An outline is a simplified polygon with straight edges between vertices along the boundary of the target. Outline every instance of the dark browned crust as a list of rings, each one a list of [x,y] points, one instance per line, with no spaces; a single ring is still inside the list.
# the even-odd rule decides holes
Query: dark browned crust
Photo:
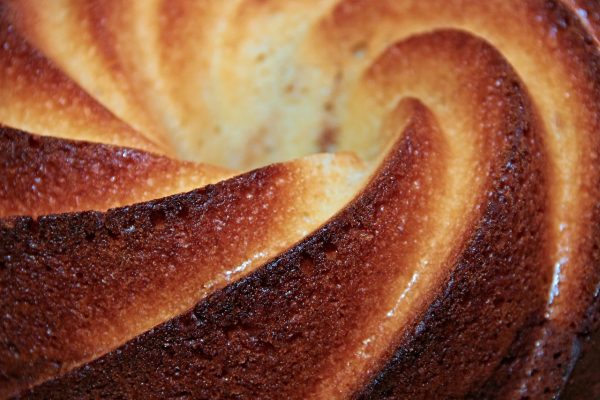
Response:
[[[591,302],[584,296],[582,300],[591,305],[577,328],[577,335],[572,339],[571,354],[566,360],[569,373],[564,375],[565,383],[560,398],[566,400],[577,400],[600,399],[600,202],[596,201],[590,225],[592,231],[591,240],[592,253],[590,258],[591,262],[591,271],[589,279],[589,285],[594,287],[594,298]],[[584,25],[594,37],[597,45],[600,44],[600,2],[593,0],[570,0],[566,2],[575,5],[575,10],[582,19]],[[590,41],[586,40],[589,52],[597,55],[591,60],[589,73],[596,97],[596,101],[600,103],[600,57],[598,48],[592,48]],[[600,177],[594,182],[589,183],[596,188],[600,188]],[[595,138],[596,148],[600,147],[600,133]]]
[[[597,42],[600,43],[600,3],[596,0],[565,0],[565,3],[569,5],[578,16],[583,24],[594,37]]]
[[[590,392],[593,388],[588,382],[569,379],[583,353],[589,359],[598,357],[593,346],[582,352],[580,342],[586,342],[590,332],[590,325],[595,316],[595,310],[600,282],[600,195],[600,176],[597,158],[591,158],[589,165],[585,165],[585,182],[579,194],[583,199],[593,199],[585,221],[581,222],[583,229],[577,248],[581,255],[583,265],[562,279],[562,286],[572,285],[568,291],[561,289],[560,296],[564,298],[562,309],[557,311],[564,314],[565,318],[548,319],[538,326],[532,336],[538,338],[529,345],[528,356],[525,343],[520,346],[520,351],[513,351],[506,356],[501,367],[479,395],[491,398],[511,398],[519,396],[532,399],[562,397],[561,392],[575,389],[582,392]],[[542,19],[552,32],[552,37],[564,51],[567,64],[572,70],[580,71],[585,80],[580,86],[586,100],[589,113],[598,113],[597,106],[600,102],[600,53],[597,44],[586,30],[580,19],[562,1],[527,1],[528,13]],[[600,150],[600,120],[596,117],[590,121],[595,132],[588,140],[590,148],[585,150],[597,155]],[[599,5],[587,4],[588,11],[598,10]],[[547,313],[554,307],[548,304]],[[600,369],[600,363],[595,368]]]
[[[484,203],[483,218],[466,241],[452,271],[431,305],[399,339],[400,346],[392,360],[357,397],[506,397],[514,395],[514,388],[525,382],[523,394],[533,398],[551,397],[564,389],[564,396],[574,398],[592,394],[599,375],[589,370],[598,366],[597,303],[585,315],[574,315],[570,326],[549,325],[544,317],[550,271],[544,256],[545,224],[544,160],[537,119],[517,80],[509,81],[516,93],[509,91],[519,111],[508,116],[505,139],[512,151],[501,154],[489,187],[491,195]],[[293,379],[304,376],[301,362],[294,362],[296,348],[308,357],[321,350],[317,342],[313,350],[313,331],[296,324],[294,311],[311,302],[304,290],[308,286],[323,290],[317,279],[326,281],[322,285],[332,285],[341,278],[356,279],[331,267],[332,261],[343,262],[364,249],[362,239],[370,243],[375,235],[364,227],[370,223],[364,211],[356,211],[361,205],[374,212],[367,190],[357,202],[324,228],[250,277],[219,292],[190,312],[164,324],[89,365],[34,389],[31,396],[128,396],[150,395],[164,397],[265,396],[265,391],[274,396],[302,396],[302,387],[288,393],[289,386],[301,385]],[[596,207],[591,218],[591,232],[581,250],[589,255],[590,267],[585,274],[574,278],[590,281],[572,300],[577,304],[589,304],[593,292],[597,302],[600,259],[598,253],[600,210]],[[582,30],[563,7],[548,0],[549,19],[558,27],[558,40],[581,42]],[[590,83],[597,93],[597,50],[593,50],[588,36],[583,35],[591,49],[578,52],[577,45],[571,54],[588,60]],[[531,365],[538,339],[546,353]],[[361,230],[346,247],[342,244],[352,233],[352,228]],[[323,318],[340,318],[325,307]],[[290,364],[282,357],[272,357],[274,353],[290,356]],[[329,331],[330,335],[340,335],[336,328]],[[199,368],[190,372],[181,366]],[[329,293],[318,299],[331,299]],[[321,312],[320,307],[306,312]],[[260,365],[253,374],[252,365]],[[490,365],[494,372],[487,375]]]
[[[600,298],[600,290],[596,296],[595,304],[590,309],[588,320],[589,325],[574,339],[572,350],[579,357],[578,361],[569,377],[563,393],[561,395],[561,399],[566,400],[575,400],[600,399]]]
[[[408,218],[405,238],[419,227],[413,216],[426,209],[427,201],[418,194],[426,191],[425,185],[419,190],[414,190],[413,181],[438,171],[442,164],[436,147],[440,146],[440,137],[429,137],[435,133],[423,119],[407,129],[406,137],[385,163],[377,177],[351,206],[314,234],[252,275],[216,293],[187,313],[153,329],[106,356],[66,375],[36,388],[23,397],[42,398],[96,397],[111,398],[123,396],[148,397],[219,398],[239,397],[250,398],[304,398],[319,380],[315,370],[328,367],[322,362],[345,341],[363,314],[376,302],[386,281],[385,276],[401,266],[378,264],[381,256],[385,260],[386,248],[400,246],[400,239],[395,246],[380,239],[393,230],[397,231],[395,222],[402,217]],[[365,263],[370,260],[374,263],[370,269]],[[382,218],[372,218],[382,212]]]
[[[73,372],[35,388],[24,397],[114,397],[122,395],[205,398],[241,397],[246,398],[306,398],[331,366],[326,363],[361,325],[360,320],[376,303],[401,264],[402,251],[389,236],[401,218],[409,216],[407,236],[418,229],[416,217],[427,210],[427,200],[410,189],[414,179],[437,172],[444,162],[434,163],[436,138],[426,137],[417,127],[410,127],[397,153],[393,153],[376,177],[354,203],[316,233],[251,276],[216,293],[189,312],[142,335],[116,351]],[[507,113],[486,139],[491,174],[482,195],[482,215],[459,248],[445,285],[436,289],[435,299],[423,318],[418,318],[399,340],[395,357],[359,397],[462,397],[481,386],[520,334],[528,338],[530,329],[542,320],[551,275],[544,249],[546,195],[544,182],[546,165],[542,151],[540,126],[520,83],[497,54],[468,35],[454,32],[436,32],[436,45],[457,48],[474,46],[493,67],[485,72],[475,90],[481,97],[482,115],[502,97]],[[500,75],[503,79],[500,88],[489,90]]]
[[[501,155],[494,163],[490,186],[485,192],[483,216],[462,249],[449,276],[424,315],[419,317],[404,331],[398,348],[390,361],[368,386],[356,394],[356,398],[413,399],[462,398],[477,390],[490,379],[489,368],[499,365],[506,353],[508,347],[529,348],[534,337],[530,331],[544,320],[545,307],[551,274],[544,246],[546,239],[546,198],[545,181],[546,169],[541,140],[543,136],[541,127],[526,93],[518,79],[510,74],[504,77],[500,97],[511,106],[505,108],[504,124],[499,132],[490,130],[490,136],[494,136]],[[482,107],[487,107],[483,85],[472,90],[481,90]],[[502,71],[502,62],[496,61],[496,70]]]
[[[580,222],[584,225],[581,241],[576,245],[583,261],[567,279],[572,284],[570,293],[561,292],[561,297],[568,299],[559,313],[567,314],[566,323],[542,321],[531,326],[531,335],[519,338],[494,375],[486,384],[482,392],[475,393],[474,397],[515,398],[529,395],[533,398],[550,398],[562,390],[565,384],[570,387],[573,382],[566,382],[580,355],[579,351],[571,351],[578,337],[584,337],[589,313],[583,313],[593,301],[600,279],[600,208],[597,202],[600,185],[597,158],[587,158],[584,184],[580,196],[594,199],[593,210],[586,209],[586,218]],[[594,116],[598,114],[597,104],[600,104],[599,58],[597,46],[591,35],[587,33],[576,16],[558,1],[532,1],[522,1],[536,31],[534,36],[553,43],[555,56],[563,62],[568,71],[579,76],[574,90],[581,90],[583,98],[582,114]],[[361,20],[363,13],[369,15],[364,19],[377,18],[377,11],[365,13],[370,7],[367,1],[358,0],[343,2],[347,7],[337,7],[337,20],[332,25],[345,20],[353,20],[345,23],[350,28],[363,25]],[[589,120],[592,125],[591,137],[586,137],[590,146],[583,151],[598,155],[600,149],[598,117]],[[599,8],[597,3],[581,1],[591,11]],[[376,29],[378,24],[368,23],[369,29]],[[585,386],[579,389],[583,393],[589,389]],[[533,337],[540,339],[537,346]],[[561,286],[566,286],[563,278]],[[491,3],[481,2],[482,6]]]
[[[12,215],[27,215],[32,216],[86,210],[101,210],[144,201],[172,194],[167,188],[174,187],[171,181],[186,178],[190,183],[199,182],[197,188],[206,176],[223,176],[225,169],[178,161],[134,149],[101,144],[44,137],[0,126],[0,217]]]
[[[201,293],[202,285],[228,267],[239,263],[269,236],[279,234],[272,218],[285,212],[286,196],[275,183],[279,180],[291,180],[285,167],[274,165],[206,188],[154,201],[111,210],[105,213],[89,212],[43,216],[36,220],[29,217],[0,218],[0,313],[3,317],[0,326],[0,390],[4,392],[22,388],[96,357],[136,335],[135,326],[158,313],[179,308],[178,301],[193,304]],[[258,203],[266,207],[262,213],[252,213]],[[247,217],[254,214],[252,223]]]

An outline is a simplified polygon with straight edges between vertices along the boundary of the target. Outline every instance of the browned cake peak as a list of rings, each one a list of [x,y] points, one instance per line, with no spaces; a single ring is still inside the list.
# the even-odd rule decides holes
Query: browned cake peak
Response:
[[[33,0],[0,0],[0,333],[0,397],[35,398],[439,398],[598,398],[600,286],[600,99],[599,2],[579,0],[321,0],[89,1],[59,0],[41,7]],[[306,156],[321,151],[346,151]]]
[[[6,218],[2,224],[1,251],[3,259],[1,270],[4,294],[1,307],[8,317],[0,330],[4,345],[0,364],[4,385],[13,386],[17,381],[34,382],[49,374],[69,369],[109,350],[138,334],[193,305],[199,298],[245,274],[302,237],[305,232],[315,228],[345,201],[352,189],[348,182],[349,174],[360,166],[355,157],[322,155],[280,165],[274,165],[192,192],[106,212],[87,212],[46,216],[33,220],[28,217]],[[97,157],[109,154],[103,167],[113,168],[107,161],[116,154],[118,167],[126,151],[132,165],[126,170],[134,176],[141,169],[142,175],[149,162],[175,162],[126,149],[29,137],[20,132],[4,131],[5,135],[26,148],[17,159],[4,152],[4,159],[17,166],[13,182],[30,179],[31,175],[60,166],[62,171],[51,175],[47,190],[40,184],[41,201],[52,195],[52,184],[60,185],[63,174],[72,179],[88,179],[96,174],[100,182],[108,177],[97,166]],[[54,149],[33,160],[26,157],[31,148],[39,150],[40,146]],[[115,197],[130,193],[113,185]],[[61,157],[61,150],[70,152],[68,158]],[[92,157],[81,157],[93,149]],[[334,188],[335,194],[328,193],[326,187]],[[85,208],[85,196],[78,206]],[[153,169],[151,173],[160,175],[161,170]],[[192,182],[196,183],[201,176],[197,174]],[[99,198],[111,202],[110,196]],[[342,175],[344,187],[339,188]],[[308,201],[300,194],[312,197]]]
[[[285,364],[290,376],[295,378],[295,384],[288,387],[289,395],[298,394],[335,387],[339,390],[356,391],[356,376],[368,377],[367,371],[381,364],[380,355],[389,352],[388,341],[396,336],[393,321],[396,315],[410,319],[404,307],[397,310],[389,300],[397,295],[398,289],[388,284],[399,279],[399,287],[406,286],[411,266],[416,264],[429,269],[429,265],[418,262],[423,250],[413,245],[418,240],[410,239],[437,230],[436,224],[431,225],[426,217],[435,211],[435,198],[444,195],[445,190],[437,189],[438,193],[434,195],[434,188],[441,186],[432,179],[443,176],[441,168],[445,159],[442,155],[446,152],[442,147],[437,150],[430,147],[441,139],[434,134],[437,130],[431,123],[427,113],[418,103],[403,103],[396,113],[406,113],[405,107],[413,108],[415,122],[408,126],[397,153],[392,151],[390,157],[369,186],[363,192],[353,205],[327,225],[313,238],[308,238],[306,242],[327,245],[319,242],[320,236],[329,231],[336,232],[330,238],[332,248],[329,252],[334,259],[346,260],[343,270],[332,268],[336,263],[323,260],[323,265],[316,260],[316,251],[309,246],[306,251],[313,254],[313,259],[304,260],[302,269],[308,280],[318,286],[312,289],[304,288],[296,276],[293,281],[300,285],[296,290],[299,295],[309,293],[322,294],[326,299],[314,294],[306,303],[297,305],[308,315],[297,318],[298,330],[312,332],[309,337],[301,336],[294,341],[298,346],[284,347],[271,344],[275,352],[279,347],[283,353],[278,355],[266,354],[255,363],[257,370],[253,372],[250,364],[245,366],[236,377],[241,387],[246,387],[244,380],[254,376],[269,376],[269,372],[273,367],[266,361],[270,359]],[[437,283],[447,280],[447,267],[451,270],[453,265],[462,266],[469,263],[456,256],[466,249],[474,247],[477,254],[488,245],[480,236],[489,228],[489,240],[497,241],[497,236],[507,231],[496,225],[503,223],[514,228],[516,221],[522,222],[524,231],[520,236],[532,238],[523,242],[523,259],[513,264],[533,273],[533,265],[538,265],[543,249],[535,245],[540,239],[539,234],[543,232],[541,214],[545,206],[544,196],[536,187],[541,187],[543,163],[537,167],[528,165],[532,162],[521,154],[537,154],[535,137],[535,121],[515,76],[511,76],[508,66],[488,47],[464,34],[448,32],[436,34],[413,39],[404,45],[408,49],[419,49],[414,51],[403,51],[402,65],[399,65],[399,48],[393,48],[376,64],[386,68],[391,63],[396,63],[396,70],[401,76],[402,70],[410,70],[410,63],[420,63],[429,51],[436,52],[439,61],[445,61],[450,66],[464,58],[463,52],[477,52],[483,60],[487,59],[489,67],[467,71],[451,68],[458,73],[453,77],[457,88],[464,86],[463,80],[481,76],[473,89],[463,94],[462,106],[470,108],[474,118],[481,118],[482,126],[499,133],[493,136],[486,135],[487,130],[480,131],[481,138],[473,140],[479,143],[481,159],[475,161],[480,168],[489,169],[490,182],[482,184],[483,197],[475,196],[475,200],[483,201],[484,207],[479,208],[483,214],[476,213],[465,221],[465,225],[456,229],[457,238],[466,237],[451,243],[445,253],[438,249],[442,258],[431,262],[442,267],[437,277],[429,277],[430,293]],[[509,276],[519,280],[519,284],[513,286],[523,296],[538,292],[540,301],[530,301],[531,310],[524,309],[518,310],[522,317],[516,317],[513,302],[506,302],[506,311],[497,303],[496,312],[505,313],[515,323],[508,328],[503,326],[507,333],[494,341],[500,348],[499,354],[509,346],[516,331],[522,329],[524,322],[535,317],[530,314],[541,309],[546,294],[530,285],[537,282],[541,287],[549,281],[549,274],[534,279],[519,271],[509,271]],[[145,357],[135,356],[137,351],[147,355],[151,348],[150,344],[132,347],[131,371],[141,371],[142,365],[138,365],[136,360],[143,363],[147,372],[133,375],[160,383],[164,376],[146,376],[152,371],[159,373],[163,368],[186,368],[182,356],[171,357],[175,365],[167,366],[165,357],[159,357],[155,360],[163,366],[152,364]],[[224,393],[233,382],[229,379],[222,381],[218,375],[211,379],[204,369],[214,367],[213,362],[203,367],[190,359],[191,366],[206,380],[206,387],[197,386],[197,390],[218,390],[212,394],[219,394],[219,380],[226,385],[220,391]],[[362,351],[375,352],[374,357],[365,357],[364,368],[353,368],[349,371],[328,371],[327,365],[346,364],[343,359]],[[532,200],[523,200],[523,211],[516,207],[505,207],[509,215],[503,215],[501,204],[494,204],[494,190],[511,192],[496,194],[502,198],[515,196],[520,193],[533,195]],[[267,322],[260,321],[233,322],[233,326],[241,325],[243,332],[245,324],[265,326],[265,331],[278,331],[288,324],[285,317],[290,312],[284,307],[284,315],[274,320],[285,326],[279,327],[277,323],[269,328]],[[387,318],[391,312],[390,332],[382,332],[372,337],[372,348],[360,349],[369,336],[363,337],[377,326],[382,326],[381,317]],[[492,112],[481,105],[478,112],[473,109],[479,96],[487,98],[490,104],[496,106],[496,96],[505,100],[506,111]],[[75,390],[72,394],[76,396],[78,390],[94,390],[94,384],[90,388],[91,381],[102,385],[100,378],[83,379],[81,389],[74,382],[65,385],[58,380],[58,386]],[[135,377],[130,383],[125,377],[133,377],[131,372],[123,371],[124,376],[123,387],[110,386],[118,392],[138,387],[140,383]],[[261,309],[269,305],[253,294],[253,302],[245,301],[255,305],[260,309],[249,313],[260,318],[262,314]],[[488,258],[499,266],[487,268],[495,276],[499,274],[496,268],[506,268],[506,262],[492,254]],[[349,324],[356,325],[359,314],[367,326],[354,326],[357,337],[347,336]],[[94,372],[93,363],[68,375],[63,379],[79,378],[80,371]],[[506,245],[500,248],[511,249],[513,257],[519,257],[516,246],[508,239],[504,239]],[[152,243],[152,249],[144,250],[134,245],[137,254],[154,254],[156,244]],[[415,296],[414,300],[427,304],[429,296],[434,296],[435,291],[428,296]],[[162,331],[161,327],[142,337],[154,341],[154,336]],[[364,292],[364,300],[356,305],[356,291]],[[269,321],[277,315],[276,308],[269,308],[268,316]],[[494,176],[498,179],[503,178],[502,186],[495,189]],[[284,276],[280,283],[287,290],[291,289]],[[238,348],[234,343],[220,343],[225,348]],[[184,226],[189,226],[192,219],[179,218]],[[331,270],[332,278],[319,275],[327,271],[327,265]],[[324,379],[336,382],[335,386],[317,382]],[[278,291],[278,285],[263,291],[267,297],[270,291]],[[286,260],[299,250],[292,250],[292,254],[286,254],[280,258]],[[171,341],[188,333],[169,333],[174,336]],[[330,287],[331,279],[345,284]],[[503,295],[512,299],[519,296],[517,292]],[[499,315],[485,310],[488,315],[497,320]],[[113,368],[121,369],[126,365],[119,361]],[[136,315],[144,319],[149,318],[136,309]],[[392,260],[405,259],[406,267]],[[504,84],[499,86],[491,84],[501,78]],[[401,220],[406,229],[399,231],[398,224]],[[510,174],[521,174],[523,178],[510,178]],[[483,220],[471,226],[471,218]],[[462,241],[473,234],[472,243]],[[102,364],[102,374],[107,374],[107,367]],[[372,248],[375,243],[381,243],[381,249]],[[544,158],[537,157],[533,161],[539,164]],[[512,198],[510,204],[519,204],[518,199]],[[123,256],[123,250],[117,248],[116,254]],[[191,370],[183,376],[195,377]],[[98,245],[94,243],[89,248],[96,250]],[[253,181],[252,187],[263,186]],[[164,351],[162,343],[156,351]],[[363,268],[367,262],[372,266],[367,269]],[[224,363],[231,362],[225,354]],[[145,220],[140,215],[134,221]],[[280,393],[285,388],[279,387],[276,392]],[[114,377],[117,372],[112,372],[107,375]],[[107,395],[100,391],[93,395]],[[531,284],[522,285],[522,279]],[[262,382],[264,391],[268,382]],[[273,376],[269,381],[278,382]],[[511,170],[505,170],[508,162]],[[122,350],[116,350],[116,354],[122,354]],[[250,396],[259,393],[243,393]],[[307,391],[299,393],[300,387]],[[277,274],[270,271],[274,279]],[[112,354],[103,359],[110,360]],[[338,301],[326,300],[332,297]],[[335,278],[336,273],[344,274]],[[390,182],[390,177],[398,177]],[[208,394],[199,391],[198,395]],[[141,237],[143,243],[148,240]],[[389,243],[398,243],[391,247]],[[66,304],[73,304],[68,299]],[[435,390],[432,385],[428,390]],[[28,338],[32,335],[21,335]],[[289,267],[281,270],[289,271]],[[316,280],[314,274],[320,276]],[[406,57],[413,52],[412,57]],[[335,289],[341,291],[338,295]],[[212,331],[217,332],[216,326]],[[301,375],[307,376],[302,380]],[[198,226],[205,227],[205,223]],[[142,265],[148,262],[143,260]]]
[[[233,171],[209,165],[177,161],[134,149],[71,141],[33,135],[0,126],[0,168],[3,172],[0,178],[0,216],[27,215],[34,217],[41,215],[86,210],[102,210],[166,196],[187,191],[223,180],[234,175]]]

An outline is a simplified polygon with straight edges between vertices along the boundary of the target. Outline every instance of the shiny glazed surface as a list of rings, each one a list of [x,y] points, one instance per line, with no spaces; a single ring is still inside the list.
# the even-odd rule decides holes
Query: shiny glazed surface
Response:
[[[600,290],[600,94],[599,7],[595,1],[489,0],[352,0],[56,1],[40,7],[37,1],[2,1],[0,11],[0,267],[0,396],[31,398],[554,398],[593,398],[598,393],[598,294]]]

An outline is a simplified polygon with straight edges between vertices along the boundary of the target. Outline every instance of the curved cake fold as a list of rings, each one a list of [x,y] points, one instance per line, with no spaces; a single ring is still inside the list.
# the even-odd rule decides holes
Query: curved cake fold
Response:
[[[0,0],[0,293],[0,395],[27,398],[534,398],[582,398],[597,396],[600,300],[600,5],[586,0],[243,0],[56,1],[41,8],[34,0]],[[271,164],[321,151],[349,151],[330,155],[322,154]],[[241,174],[206,162],[242,170],[272,164]]]
[[[120,70],[118,61],[110,48],[111,39],[108,32],[94,32],[94,28],[101,29],[103,24],[98,20],[98,25],[91,23],[86,16],[102,8],[102,1],[97,3],[60,0],[41,7],[34,1],[5,1],[6,14],[12,24],[17,25],[20,33],[24,34],[26,39],[41,51],[90,95],[101,102],[108,110],[137,131],[143,132],[145,137],[157,144],[168,149],[171,144],[150,111],[144,108],[138,96],[124,74]],[[101,40],[100,46],[94,46],[97,39]],[[108,48],[102,47],[103,42]],[[21,12],[23,8],[27,12]],[[97,38],[96,33],[100,34]]]
[[[110,112],[81,89],[38,51],[32,47],[24,40],[11,21],[9,10],[6,5],[0,4],[0,72],[0,121],[4,125],[34,133],[55,136],[70,139],[88,140],[102,143],[133,147],[151,152],[169,153],[169,150],[157,144],[114,116]]]
[[[233,171],[209,165],[178,161],[133,149],[106,145],[64,140],[28,134],[24,132],[0,127],[0,168],[3,172],[0,178],[0,217],[15,215],[28,215],[34,218],[41,215],[88,210],[104,211],[111,208],[154,199],[188,191],[224,180],[234,175]]]
[[[29,217],[17,217],[1,220],[0,248],[2,293],[0,311],[5,317],[0,328],[0,383],[4,395],[87,362],[190,307],[207,294],[250,272],[262,263],[292,245],[318,226],[348,201],[364,177],[363,165],[352,155],[316,155],[304,159],[271,166],[187,193],[117,209],[106,212],[87,212],[46,216],[34,220]],[[82,145],[74,148],[85,153],[86,148]]]
[[[432,117],[420,103],[409,101],[400,107],[401,119],[409,118],[403,137],[394,145],[368,184],[345,209],[317,231],[246,278],[215,293],[189,311],[153,329],[96,361],[33,389],[26,397],[54,395],[58,397],[91,396],[109,397],[118,393],[129,393],[138,396],[189,396],[212,397],[226,394],[301,397],[309,394],[317,380],[315,369],[324,367],[324,357],[334,350],[332,340],[342,346],[346,332],[340,325],[356,324],[355,315],[382,300],[382,295],[367,296],[388,283],[380,277],[396,275],[381,268],[364,269],[364,252],[376,253],[377,236],[390,228],[399,234],[398,247],[411,253],[412,236],[418,234],[427,221],[424,216],[442,168],[444,143],[433,123]],[[174,384],[165,390],[159,388],[166,378]],[[398,230],[397,223],[403,218],[406,230]],[[365,295],[362,305],[356,295],[357,291]],[[147,391],[140,391],[138,385],[147,382]],[[398,265],[394,272],[403,275],[402,266]],[[307,324],[312,325],[310,331],[305,330]],[[394,219],[380,218],[387,214]]]
[[[192,397],[217,397],[232,393],[244,397],[328,398],[348,397],[385,366],[392,352],[402,353],[420,343],[426,348],[415,362],[429,365],[447,338],[454,343],[439,368],[456,370],[453,374],[441,374],[432,368],[417,378],[428,380],[427,393],[434,394],[451,380],[458,396],[489,377],[505,352],[516,342],[518,332],[528,334],[529,325],[542,317],[551,273],[542,245],[545,234],[545,164],[540,141],[541,128],[516,75],[492,48],[466,34],[449,31],[415,37],[389,50],[374,64],[384,69],[392,66],[399,81],[404,81],[402,74],[430,58],[430,52],[437,55],[436,62],[452,73],[447,93],[457,97],[476,123],[465,123],[480,129],[456,133],[472,144],[458,151],[440,131],[430,112],[416,100],[403,100],[387,118],[388,126],[402,127],[402,120],[409,120],[404,133],[364,190],[341,213],[302,242],[241,281],[209,297],[187,313],[152,330],[94,362],[33,389],[31,396],[109,396],[129,392],[144,396],[174,396],[183,392]],[[459,339],[445,325],[447,337],[436,326],[451,317],[440,315],[429,324],[427,316],[436,313],[436,306],[427,307],[440,295],[448,304],[444,311],[461,307],[469,287],[479,295],[469,302],[465,322],[453,314]],[[447,165],[462,156],[462,168],[484,171],[485,180],[478,182],[473,174],[456,175]],[[481,325],[492,326],[493,337],[480,336],[481,346],[472,347],[473,332],[481,334]],[[474,361],[486,357],[489,364],[476,373],[465,373]],[[471,70],[457,67],[470,55],[480,59]],[[392,362],[376,382],[383,382],[402,363]],[[457,296],[447,297],[443,294],[459,283],[464,289]],[[465,179],[476,192],[455,191]],[[451,225],[443,222],[462,215],[462,219]],[[471,90],[459,91],[468,79]],[[498,98],[505,100],[500,110],[496,109]],[[494,288],[494,296],[480,294]],[[425,313],[425,325],[418,325]],[[404,374],[414,369],[400,368]]]
[[[577,336],[586,331],[586,315],[600,312],[594,302],[599,285],[600,209],[597,202],[600,179],[598,156],[600,152],[599,131],[600,61],[597,45],[577,14],[562,1],[522,1],[379,1],[374,4],[363,0],[340,1],[331,13],[324,16],[304,50],[322,65],[341,66],[348,83],[339,85],[348,89],[348,94],[340,93],[338,109],[343,110],[340,142],[362,138],[372,138],[380,119],[376,116],[361,120],[364,110],[377,111],[379,106],[369,107],[369,88],[362,90],[361,73],[371,67],[372,59],[393,43],[416,33],[443,28],[454,28],[464,30],[484,39],[500,51],[521,77],[531,97],[545,130],[544,142],[551,175],[547,181],[550,203],[547,211],[550,229],[549,240],[550,263],[554,269],[553,287],[548,294],[548,309],[544,326],[538,334],[541,350],[531,349],[528,357],[509,357],[504,367],[504,385],[496,383],[509,394],[498,393],[498,397],[519,395],[513,393],[553,393],[566,384],[572,365],[579,356]],[[409,82],[420,81],[420,68],[414,70]],[[431,92],[416,95],[436,98],[437,88],[433,87]],[[523,378],[515,378],[515,371],[523,372]],[[357,97],[358,107],[351,106]],[[322,43],[314,47],[309,43]]]
[[[246,168],[289,159],[325,150],[318,147],[318,132],[329,129],[325,107],[329,96],[327,86],[316,86],[301,76],[311,70],[296,72],[288,67],[297,42],[313,21],[334,3],[330,0],[263,2],[206,0],[199,2],[154,0],[139,2],[121,2],[117,1],[87,2],[62,0],[46,7],[38,7],[35,1],[9,1],[15,23],[27,38],[39,48],[89,93],[123,120],[155,137],[169,137],[182,158],[222,164],[236,168]],[[282,89],[282,74],[288,87]]]

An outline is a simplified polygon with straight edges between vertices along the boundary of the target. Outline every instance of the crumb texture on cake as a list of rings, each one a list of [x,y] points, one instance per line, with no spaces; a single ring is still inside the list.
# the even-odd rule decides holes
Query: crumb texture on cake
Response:
[[[211,398],[385,399],[408,398],[588,399],[600,394],[600,4],[584,0],[138,0],[134,1],[58,0],[42,5],[36,0],[0,0],[0,398]]]

